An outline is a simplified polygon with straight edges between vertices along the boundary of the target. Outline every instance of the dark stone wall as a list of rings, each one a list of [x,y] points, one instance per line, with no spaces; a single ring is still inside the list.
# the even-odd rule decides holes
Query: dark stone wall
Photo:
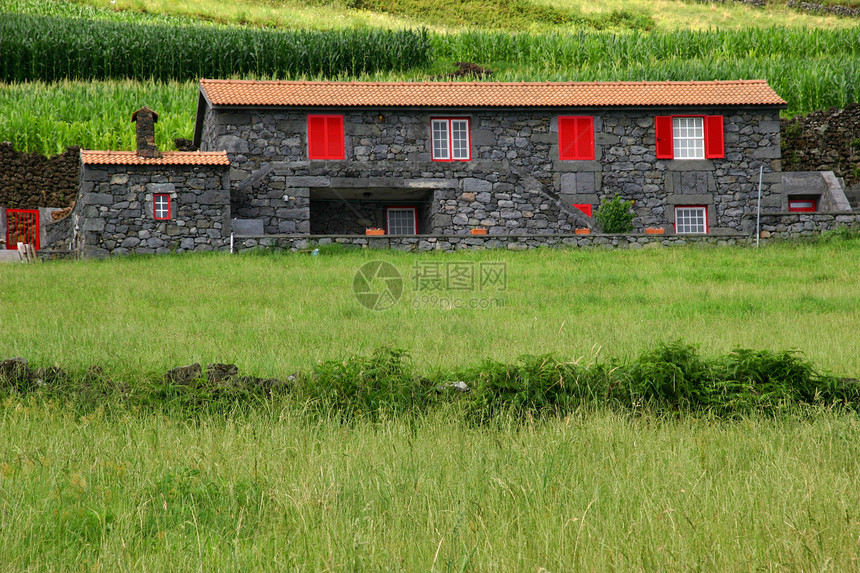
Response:
[[[74,247],[80,257],[98,257],[114,255],[216,250],[229,247],[230,231],[229,179],[226,166],[192,166],[170,165],[161,166],[83,165],[81,176],[80,191],[73,214]],[[153,194],[168,194],[171,198],[171,220],[155,220],[153,214]]]
[[[308,161],[307,156],[307,110],[206,110],[202,131],[201,150],[226,150],[231,160],[232,202],[237,216],[263,219],[266,234],[310,233],[311,202],[317,189],[369,190],[376,194],[383,189],[394,206],[410,193],[421,189],[433,195],[426,233],[468,234],[475,225],[488,228],[491,234],[519,233],[536,234],[569,233],[578,227],[593,226],[593,222],[571,206],[575,203],[599,204],[617,194],[634,202],[636,230],[659,225],[671,231],[675,205],[707,205],[710,233],[725,234],[748,231],[744,226],[744,215],[754,210],[759,168],[764,167],[763,208],[778,209],[781,203],[781,158],[778,109],[681,109],[649,110],[380,110],[325,110],[345,115],[345,161]],[[689,161],[656,159],[654,116],[674,114],[724,115],[726,158]],[[430,126],[432,117],[467,117],[471,120],[471,162],[434,162],[430,155]],[[595,116],[595,161],[558,161],[557,116],[571,113]]]
[[[11,143],[3,142],[0,146],[0,204],[8,208],[23,209],[34,209],[40,207],[50,207],[65,208],[72,204],[78,191],[80,156],[80,147],[68,147],[64,153],[49,158],[39,154],[29,154],[15,151]]]

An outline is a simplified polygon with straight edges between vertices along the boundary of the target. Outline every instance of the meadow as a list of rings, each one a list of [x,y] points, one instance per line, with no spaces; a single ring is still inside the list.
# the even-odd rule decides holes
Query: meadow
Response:
[[[860,375],[860,342],[853,333],[860,320],[860,242],[849,240],[822,244],[774,245],[759,249],[694,248],[624,251],[542,249],[525,253],[502,251],[415,254],[362,250],[317,256],[270,253],[233,256],[223,253],[188,256],[129,257],[107,261],[67,262],[29,266],[0,266],[0,323],[10,336],[0,337],[0,356],[22,356],[42,367],[57,364],[78,372],[98,363],[118,376],[162,373],[172,367],[195,362],[229,362],[256,376],[279,377],[322,361],[369,354],[381,346],[407,349],[418,369],[472,364],[486,358],[510,362],[522,354],[556,353],[566,360],[591,359],[596,355],[630,357],[660,341],[682,340],[698,345],[704,354],[721,354],[737,348],[799,349],[819,367],[848,377]],[[404,291],[401,300],[387,311],[365,309],[353,294],[353,280],[360,266],[374,260],[389,261],[402,274]],[[476,270],[489,262],[505,268],[504,290],[498,285],[463,290],[431,291],[416,288],[416,279],[426,266],[462,265]]]

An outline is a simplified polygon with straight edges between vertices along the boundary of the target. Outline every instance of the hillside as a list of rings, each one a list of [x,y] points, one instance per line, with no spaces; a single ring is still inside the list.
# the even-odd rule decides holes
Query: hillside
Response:
[[[288,28],[333,29],[364,27],[396,28],[426,26],[438,31],[456,32],[465,27],[500,30],[541,32],[586,29],[613,29],[682,30],[767,28],[775,26],[821,28],[855,28],[860,20],[808,9],[818,5],[825,10],[836,4],[855,10],[860,8],[860,0],[821,0],[816,4],[779,0],[741,0],[736,2],[696,0],[605,0],[599,3],[581,0],[245,0],[234,2],[215,0],[0,0],[0,10],[16,12],[59,13],[92,17],[99,12],[112,12],[113,16],[102,14],[98,17],[148,17],[156,20],[175,19],[189,21]]]

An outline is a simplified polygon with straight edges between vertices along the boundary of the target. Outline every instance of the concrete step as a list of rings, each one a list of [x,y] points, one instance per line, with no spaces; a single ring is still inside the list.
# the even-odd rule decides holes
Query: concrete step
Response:
[[[0,263],[9,262],[16,262],[20,263],[21,261],[20,257],[17,250],[12,250],[2,249],[0,252]]]

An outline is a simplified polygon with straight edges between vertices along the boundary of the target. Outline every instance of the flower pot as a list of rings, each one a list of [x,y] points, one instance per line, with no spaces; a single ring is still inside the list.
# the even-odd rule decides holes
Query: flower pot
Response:
[[[385,233],[384,229],[366,229],[365,234],[368,235],[377,236],[381,236],[385,235]]]
[[[661,235],[665,233],[665,229],[663,228],[646,228],[645,231],[646,234],[661,234]]]
[[[487,229],[483,228],[475,228],[471,230],[471,234],[474,235],[487,235]]]
[[[575,230],[575,234],[580,235],[587,235],[591,233],[591,230],[587,228],[582,228],[584,229],[577,229]]]

